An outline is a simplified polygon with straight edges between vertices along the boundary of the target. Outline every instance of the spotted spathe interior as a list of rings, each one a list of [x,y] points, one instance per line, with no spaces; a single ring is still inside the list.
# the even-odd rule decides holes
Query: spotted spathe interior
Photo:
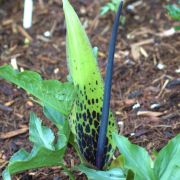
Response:
[[[96,92],[103,86],[99,85],[97,79],[94,83],[90,82],[85,86],[85,84],[82,88],[80,85],[77,85],[77,96],[73,106],[73,108],[69,116],[69,120],[71,125],[72,131],[75,135],[75,139],[78,145],[80,153],[84,156],[83,157],[87,162],[89,164],[95,167],[96,163],[96,153],[98,137],[99,125],[101,116],[102,106],[102,95],[101,97],[99,93]],[[105,151],[105,155],[103,160],[103,164],[105,164],[110,161],[114,152],[115,146],[113,143],[112,138],[112,131],[117,131],[116,126],[115,120],[112,114],[112,112],[110,112],[109,117],[109,124],[107,133]],[[88,92],[91,91],[91,93]]]

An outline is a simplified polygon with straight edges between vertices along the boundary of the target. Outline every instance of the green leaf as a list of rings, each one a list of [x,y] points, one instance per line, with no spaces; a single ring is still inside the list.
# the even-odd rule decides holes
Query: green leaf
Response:
[[[111,162],[110,168],[114,168],[118,167],[123,168],[124,166],[124,157],[121,155],[118,156],[118,157]]]
[[[71,171],[63,164],[61,164],[61,166],[64,170],[64,172],[68,175],[70,180],[75,180],[75,178]]]
[[[159,153],[155,161],[154,170],[155,173],[158,178],[158,179],[163,180],[179,180],[180,178],[180,134],[176,136],[176,137],[169,141],[169,142]]]
[[[37,98],[41,101],[43,105],[49,106],[60,112],[65,115],[68,115],[70,110],[71,110],[72,104],[74,100],[75,95],[75,91],[74,87],[72,83],[62,83],[56,80],[42,80],[41,76],[38,73],[30,71],[19,72],[15,70],[10,66],[9,65],[5,65],[0,67],[0,76],[8,81],[13,83],[22,88]]]
[[[2,175],[3,179],[6,180],[11,180],[11,177],[9,172],[7,168],[3,171]]]
[[[133,170],[127,169],[124,167],[124,159],[123,155],[119,155],[118,157],[111,162],[110,169],[115,168],[121,168],[125,175],[126,179],[126,180],[130,180],[134,179],[134,173],[131,171]]]
[[[111,0],[111,2],[106,3],[100,10],[100,14],[101,16],[109,12],[109,11],[116,12],[117,12],[118,7],[121,1],[122,0]]]
[[[30,169],[34,169],[42,167],[48,167],[60,165],[61,162],[64,154],[64,149],[60,149],[58,150],[52,151],[43,147],[38,148],[34,147],[30,154],[24,150],[22,149],[20,150],[15,154],[14,155],[10,161],[6,169],[3,173],[3,178],[6,180],[8,179],[8,175],[11,174],[11,175],[16,173],[24,171]],[[21,157],[25,155],[26,153],[26,158],[22,159]]]
[[[83,165],[79,165],[78,167],[80,171],[81,171],[87,175],[88,179],[93,180],[125,180],[126,178],[124,176],[123,172],[120,168],[116,168],[106,171],[102,171],[91,169],[87,167],[86,167]]]
[[[66,148],[67,142],[67,138],[65,135],[61,134],[58,136],[58,140],[57,144],[53,144],[54,138],[54,136],[52,132],[49,128],[42,126],[41,122],[38,117],[37,118],[35,114],[31,114],[30,129],[30,137],[31,141],[35,143],[35,144],[31,152],[29,153],[23,149],[20,150],[12,156],[7,167],[6,168],[4,172],[3,170],[3,176],[4,180],[8,180],[10,179],[10,175],[30,169],[34,169],[36,168],[54,166],[61,165]],[[46,142],[45,140],[46,137]]]
[[[69,122],[65,118],[63,115],[54,109],[50,107],[46,106],[43,109],[43,111],[46,117],[50,120],[56,125],[58,129],[60,134],[58,135],[63,134],[68,138],[69,138],[70,132]]]
[[[48,128],[44,126],[42,126],[42,123],[40,119],[36,117],[37,116],[33,113],[31,113],[30,116],[30,138],[29,136],[30,141],[34,143],[37,146],[44,147],[50,150],[54,150],[53,143],[55,137],[51,129]]]
[[[112,3],[108,3],[107,5],[108,5],[111,11],[116,12],[116,4]]]
[[[175,31],[180,31],[180,26],[176,26],[174,27]]]
[[[109,10],[110,12],[110,8],[109,7],[105,5],[106,6],[103,6],[100,10],[100,15],[102,16],[106,14],[106,12],[107,14]]]
[[[62,129],[63,126],[64,128],[65,121],[65,117],[60,113],[54,109],[50,107],[46,106],[44,106],[43,111],[46,117],[54,123],[58,128],[58,129]]]
[[[180,178],[180,165],[178,166],[174,166],[174,168],[172,170],[171,176],[169,180],[179,180]],[[161,180],[163,180],[162,177]]]
[[[113,136],[114,140],[116,143],[119,150],[123,156],[124,158],[124,167],[133,171],[135,175],[135,180],[154,180],[155,178],[153,173],[153,169],[151,167],[152,160],[145,149],[136,145],[130,143],[130,141],[126,138],[120,135],[114,133]]]
[[[180,8],[175,4],[170,4],[172,5],[168,5],[164,7],[168,10],[168,12],[172,19],[176,20],[180,20]]]

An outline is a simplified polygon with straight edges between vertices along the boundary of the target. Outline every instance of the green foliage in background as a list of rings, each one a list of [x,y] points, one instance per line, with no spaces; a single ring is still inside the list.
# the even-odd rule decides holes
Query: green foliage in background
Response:
[[[100,15],[103,15],[109,12],[109,11],[116,12],[117,12],[119,4],[120,4],[121,0],[111,0],[111,1],[107,3],[102,7],[100,11]]]
[[[100,15],[102,16],[108,13],[109,12],[111,12],[116,13],[118,9],[119,5],[121,1],[122,0],[111,0],[111,1],[107,3],[102,7],[101,7],[100,11]],[[124,25],[126,20],[125,16],[122,15],[120,18],[121,25],[122,23]]]
[[[173,20],[180,21],[180,6],[179,6],[175,4],[171,4],[164,7],[167,9],[169,15]],[[178,26],[174,27],[175,30],[178,31],[180,30],[180,26]],[[179,3],[180,5],[180,2]]]
[[[171,4],[164,7],[168,10],[168,13],[173,20],[180,20],[180,7],[179,7],[175,4]]]

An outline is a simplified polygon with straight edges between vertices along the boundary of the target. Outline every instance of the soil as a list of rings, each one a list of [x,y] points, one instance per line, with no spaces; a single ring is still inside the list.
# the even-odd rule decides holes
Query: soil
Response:
[[[128,137],[134,143],[144,147],[151,153],[155,150],[159,151],[168,141],[180,132],[180,81],[179,77],[180,61],[180,37],[178,32],[166,35],[164,32],[172,27],[177,25],[177,21],[172,21],[164,8],[168,1],[154,0],[143,1],[135,7],[135,11],[129,11],[127,7],[136,1],[128,0],[124,6],[125,24],[119,28],[119,32],[115,58],[112,92],[111,106],[116,116],[120,133]],[[9,1],[2,1],[0,5],[0,65],[11,63],[12,59],[16,59],[19,68],[28,69],[38,72],[46,79],[57,79],[64,82],[68,73],[66,64],[65,43],[65,28],[64,15],[62,9],[62,2],[59,0],[50,0],[34,1],[33,22],[33,27],[25,31],[22,27],[23,7],[23,0]],[[28,132],[29,112],[33,111],[43,120],[44,124],[54,127],[43,115],[41,107],[31,100],[31,96],[27,94],[21,89],[0,79],[0,167],[0,171],[4,170],[11,156],[21,148],[29,150],[32,146],[28,139]],[[105,68],[107,60],[107,50],[114,17],[114,13],[108,13],[103,16],[99,16],[99,9],[108,1],[72,0],[71,2],[85,27],[92,44],[93,45],[99,47],[98,60],[102,75],[105,76]],[[14,176],[14,179],[68,179],[68,176],[58,167],[54,167],[28,171]],[[68,167],[71,167],[79,162],[78,156],[74,155],[72,147],[69,146],[66,154],[65,161]],[[75,173],[76,179],[86,179],[81,173]],[[52,37],[44,37],[45,31],[52,31]],[[33,39],[30,44],[25,44],[25,38]],[[15,131],[17,135],[12,135]],[[20,129],[25,131],[16,131]]]

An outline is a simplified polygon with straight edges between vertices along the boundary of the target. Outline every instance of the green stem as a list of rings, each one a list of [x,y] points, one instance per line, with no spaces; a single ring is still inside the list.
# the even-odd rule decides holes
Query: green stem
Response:
[[[63,164],[61,163],[60,165],[64,170],[67,174],[69,176],[70,180],[75,180],[75,178],[71,171]]]

